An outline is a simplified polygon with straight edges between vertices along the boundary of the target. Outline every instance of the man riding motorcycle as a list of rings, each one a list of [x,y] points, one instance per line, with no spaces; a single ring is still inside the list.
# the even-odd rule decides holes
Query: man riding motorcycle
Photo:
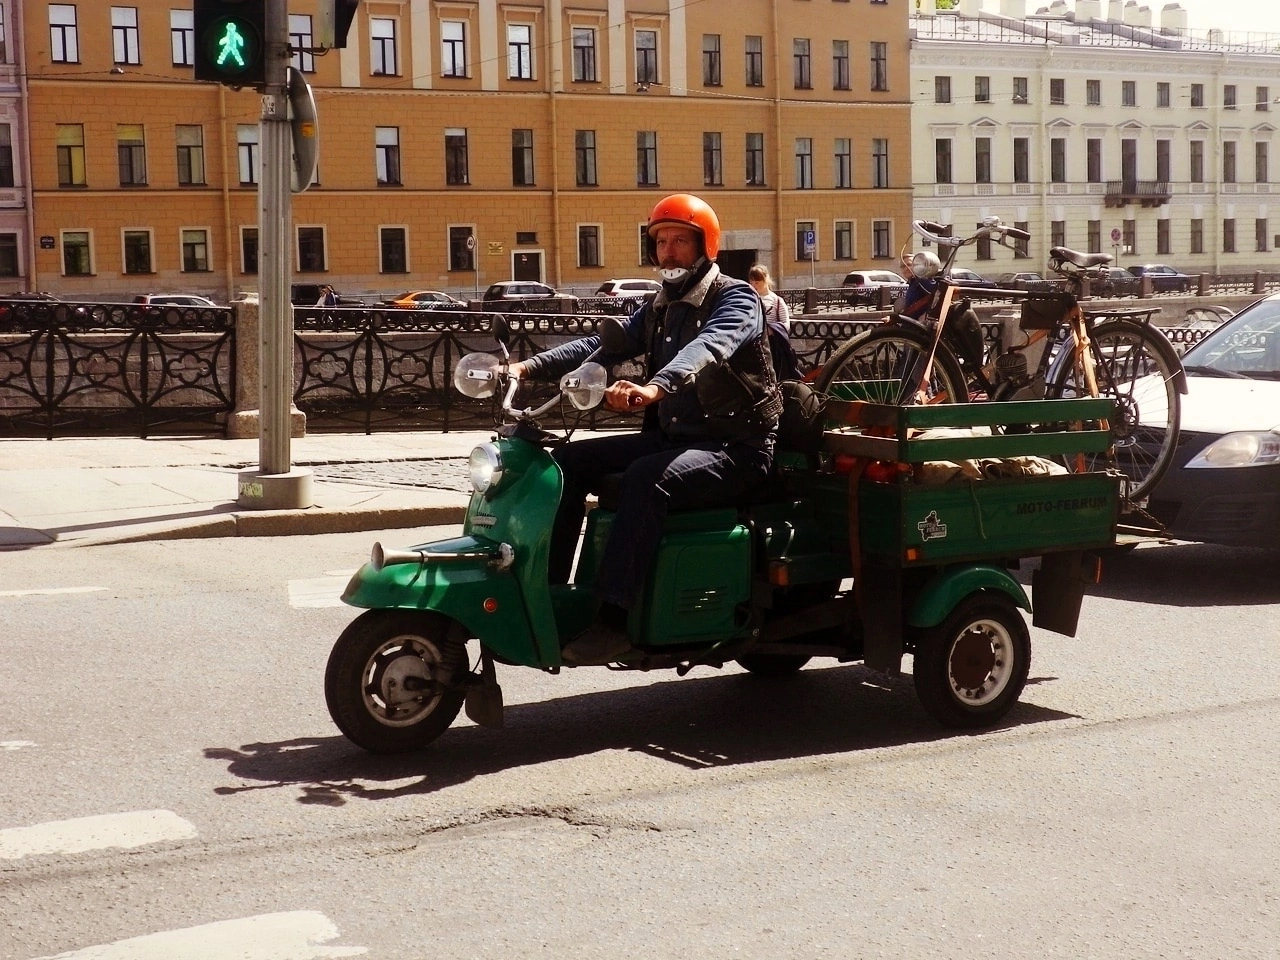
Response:
[[[599,494],[605,476],[622,473],[622,486],[613,528],[602,554],[596,583],[601,605],[597,620],[562,650],[564,662],[580,665],[614,662],[628,652],[626,622],[657,552],[667,510],[699,508],[736,500],[764,480],[771,468],[781,404],[759,297],[747,283],[724,275],[714,261],[719,249],[720,226],[713,208],[698,197],[680,193],[660,200],[649,215],[646,244],[650,261],[660,268],[663,289],[624,323],[628,352],[602,355],[598,361],[607,366],[644,354],[647,383],[618,380],[606,390],[605,404],[613,410],[645,410],[641,432],[575,441],[552,452],[564,475],[564,488],[553,530],[549,569],[551,583],[567,583],[588,494]],[[552,380],[578,366],[600,347],[600,337],[592,336],[557,347],[510,366],[512,376]]]

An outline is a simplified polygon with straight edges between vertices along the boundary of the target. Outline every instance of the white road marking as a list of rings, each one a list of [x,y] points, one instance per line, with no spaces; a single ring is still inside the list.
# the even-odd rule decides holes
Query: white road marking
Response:
[[[97,586],[44,588],[18,590],[0,591],[0,597],[16,597],[75,594],[105,591],[107,587]]]
[[[323,946],[325,942],[336,939],[340,935],[336,926],[321,913],[314,911],[294,911],[268,914],[152,934],[47,957],[39,960],[209,960],[321,960],[362,955],[368,952],[364,947]]]
[[[35,742],[23,740],[14,740],[12,741],[0,741],[0,750],[7,751],[12,751],[31,746],[35,746]]]
[[[0,860],[12,860],[35,855],[59,853],[75,853],[108,848],[132,848],[154,843],[193,838],[197,836],[196,828],[189,822],[168,810],[151,810],[93,816],[0,830]]]
[[[336,575],[332,575],[319,578],[289,581],[288,586],[290,606],[294,608],[313,608],[340,607],[344,605],[340,598],[354,571]]]

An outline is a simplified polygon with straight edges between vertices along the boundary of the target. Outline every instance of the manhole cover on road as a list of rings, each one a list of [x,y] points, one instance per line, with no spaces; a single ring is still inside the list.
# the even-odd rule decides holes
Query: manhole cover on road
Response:
[[[315,464],[309,466],[315,479],[355,483],[368,486],[393,487],[405,486],[434,488],[469,494],[472,490],[465,458],[434,459]]]

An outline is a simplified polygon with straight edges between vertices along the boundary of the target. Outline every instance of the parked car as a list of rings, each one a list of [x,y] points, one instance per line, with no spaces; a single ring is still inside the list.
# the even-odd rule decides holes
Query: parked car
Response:
[[[426,290],[428,291],[409,291],[388,299],[381,301],[379,305],[403,309],[430,310],[465,310],[468,306],[465,302],[439,291]]]
[[[1169,470],[1153,490],[1146,509],[1178,539],[1244,546],[1275,546],[1280,543],[1280,293],[1254,303],[1214,329],[1182,357],[1189,391],[1182,399],[1181,428],[1177,451]]]
[[[549,310],[555,313],[565,301],[577,301],[575,296],[559,293],[553,288],[543,283],[530,281],[502,281],[490,285],[483,294],[482,301],[487,304],[506,303],[505,309],[515,311],[528,311]]]
[[[1090,279],[1090,291],[1092,295],[1110,298],[1132,296],[1137,296],[1141,289],[1141,280],[1129,271],[1119,267],[1104,267],[1099,269],[1095,279]]]
[[[991,279],[996,286],[1004,289],[1046,292],[1057,289],[1059,285],[1054,281],[1047,279],[1037,272],[1029,271],[1001,273]]]
[[[209,298],[197,295],[179,294],[153,294],[151,295],[140,295],[133,298],[133,303],[154,306],[169,306],[214,307],[220,306]]]
[[[8,294],[0,295],[0,320],[7,318],[13,312],[13,308],[18,305],[57,304],[64,302],[61,298],[46,292],[26,291],[21,291]],[[74,312],[80,316],[85,316],[88,312],[86,307],[81,305],[74,307]]]
[[[1140,278],[1148,276],[1152,279],[1152,292],[1188,292],[1196,282],[1194,278],[1166,264],[1129,265],[1128,270],[1133,276]]]
[[[878,306],[881,302],[881,288],[891,288],[884,296],[890,301],[906,290],[907,282],[905,278],[891,270],[877,269],[854,271],[847,274],[842,282],[844,298],[850,304],[856,306]]]
[[[993,283],[976,272],[970,269],[962,267],[952,267],[949,278],[958,286],[994,287]]]
[[[656,294],[661,288],[661,282],[653,279],[617,279],[604,282],[596,291],[595,296],[608,296],[637,297],[651,293]]]

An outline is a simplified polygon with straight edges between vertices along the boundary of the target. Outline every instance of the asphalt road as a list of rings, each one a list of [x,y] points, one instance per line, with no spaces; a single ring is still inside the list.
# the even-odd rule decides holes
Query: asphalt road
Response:
[[[367,757],[336,734],[323,705],[321,681],[329,645],[354,614],[331,603],[374,539],[405,545],[405,533],[172,542],[0,553],[0,960],[63,956],[77,960],[542,957],[752,957],[1273,958],[1280,949],[1280,752],[1274,731],[1280,718],[1280,553],[1181,545],[1145,548],[1114,559],[1073,640],[1033,630],[1032,682],[1003,728],[964,736],[939,729],[916,703],[909,676],[888,679],[858,667],[812,665],[790,681],[767,683],[733,669],[631,675],[586,668],[556,676],[499,667],[508,709],[505,730],[481,730],[463,719],[424,753],[392,759]]]

